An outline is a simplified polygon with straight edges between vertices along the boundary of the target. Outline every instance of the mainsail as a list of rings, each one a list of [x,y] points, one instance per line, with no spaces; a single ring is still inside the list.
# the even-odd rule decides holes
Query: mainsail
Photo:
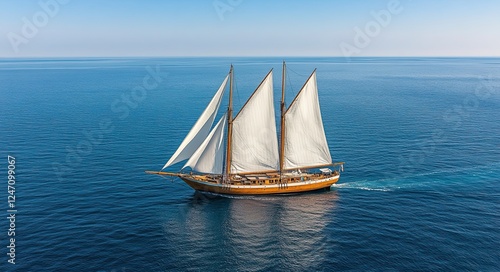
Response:
[[[332,161],[324,130],[320,109],[316,79],[316,73],[314,71],[285,113],[285,133],[284,162],[284,169],[292,169],[314,167],[331,164]]]
[[[224,115],[213,129],[205,140],[189,159],[183,168],[190,167],[194,170],[198,172],[204,173],[221,174],[223,170],[224,156],[224,133],[226,122],[227,115]]]
[[[204,111],[195,124],[191,129],[181,144],[176,151],[169,160],[163,167],[162,170],[169,166],[179,162],[187,159],[191,157],[205,140],[210,133],[210,129],[214,121],[216,115],[218,111],[220,104],[225,88],[227,82],[229,78],[229,74],[225,79],[212,99],[209,104]]]
[[[276,128],[275,115],[273,103],[273,90],[272,69],[233,120],[230,173],[243,173],[269,171],[273,171],[279,169],[279,158]]]

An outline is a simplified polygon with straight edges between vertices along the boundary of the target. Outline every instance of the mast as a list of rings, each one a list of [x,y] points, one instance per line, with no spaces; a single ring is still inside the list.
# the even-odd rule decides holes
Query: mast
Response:
[[[284,116],[285,110],[285,80],[286,66],[285,61],[283,61],[282,78],[282,87],[281,104],[281,108],[280,106],[281,112],[280,134],[280,166],[279,170],[280,178],[280,183],[281,181],[282,173],[284,165],[284,150],[285,144],[284,146],[285,136],[285,114]]]
[[[226,156],[225,169],[225,173],[224,175],[225,179],[230,177],[229,176],[231,165],[231,159],[232,137],[232,128],[233,124],[232,111],[233,111],[232,106],[233,83],[233,65],[231,65],[230,72],[230,90],[229,95],[228,112],[228,116],[227,123],[228,121],[227,139]]]

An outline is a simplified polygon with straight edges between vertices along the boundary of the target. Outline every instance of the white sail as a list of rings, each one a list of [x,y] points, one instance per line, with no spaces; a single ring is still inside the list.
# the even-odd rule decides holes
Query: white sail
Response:
[[[213,129],[205,140],[189,159],[183,168],[190,167],[194,170],[198,172],[204,173],[221,174],[223,170],[224,156],[224,133],[227,115],[224,115]]]
[[[236,117],[233,119],[231,163],[230,173],[238,173],[266,171],[279,169],[279,157],[274,108],[273,101],[273,91],[272,70],[255,91]]]
[[[163,167],[162,170],[169,166],[184,160],[189,159],[207,137],[210,132],[210,129],[214,121],[216,114],[217,114],[229,75],[225,79],[212,99],[204,111],[195,124],[191,129],[181,144],[176,151],[169,160]]]
[[[331,157],[324,130],[320,109],[316,79],[316,72],[313,73],[290,106],[285,115],[285,136],[284,169],[303,168],[329,164],[333,163]]]

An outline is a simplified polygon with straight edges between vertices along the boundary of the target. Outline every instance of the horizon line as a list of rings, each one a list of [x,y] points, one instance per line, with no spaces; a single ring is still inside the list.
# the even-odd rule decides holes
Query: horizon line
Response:
[[[127,56],[122,56],[27,56],[13,57],[0,56],[0,59],[36,59],[49,58],[53,59],[72,58],[343,58],[347,59],[364,58],[500,58],[500,55],[496,56],[484,56],[468,55],[446,56],[433,55],[421,56],[399,56],[395,55],[379,56],[353,56],[349,57],[341,56],[315,55],[301,55],[281,56],[259,55],[252,56],[236,55],[232,56],[216,55],[196,55],[174,56],[165,55],[163,56],[143,56],[139,55],[131,56]]]

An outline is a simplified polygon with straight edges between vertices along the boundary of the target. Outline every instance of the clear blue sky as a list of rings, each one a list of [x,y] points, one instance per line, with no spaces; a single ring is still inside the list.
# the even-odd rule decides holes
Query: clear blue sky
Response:
[[[353,56],[500,56],[500,0],[467,1],[463,0],[392,0],[399,3],[399,13],[393,14],[385,27],[377,23],[371,12],[386,11],[391,0],[275,1],[267,0],[194,0],[188,1],[120,0],[61,0],[53,14],[48,14],[39,3],[52,3],[52,11],[57,0],[0,0],[0,57],[101,56],[343,56],[347,47]],[[356,27],[366,34],[366,26],[371,26],[374,34],[356,45]],[[31,23],[37,33],[26,31]]]

